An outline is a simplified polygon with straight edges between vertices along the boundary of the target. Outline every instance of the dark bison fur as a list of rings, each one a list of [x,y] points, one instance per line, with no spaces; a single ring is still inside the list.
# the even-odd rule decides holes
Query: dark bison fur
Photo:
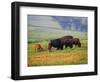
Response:
[[[62,44],[65,45],[66,49],[68,47],[72,48],[73,46],[73,36],[65,36],[60,38]]]
[[[69,35],[70,36],[64,36],[60,38],[62,42],[63,41],[66,39],[73,39],[73,36]]]
[[[73,44],[76,46],[81,47],[81,43],[79,38],[74,38],[73,40]]]
[[[72,48],[73,48],[73,39],[66,39],[64,45],[65,43],[65,48],[69,47]]]
[[[48,50],[50,51],[52,47],[57,48],[58,51],[59,49],[63,50],[63,44],[62,44],[60,39],[53,39],[55,40],[51,40],[48,44]]]

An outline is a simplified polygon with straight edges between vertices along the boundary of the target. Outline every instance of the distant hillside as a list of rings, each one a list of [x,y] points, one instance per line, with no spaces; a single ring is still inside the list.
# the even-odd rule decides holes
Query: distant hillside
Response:
[[[28,41],[31,42],[37,41],[48,40],[54,39],[64,36],[68,35],[72,35],[72,36],[80,38],[85,38],[83,37],[87,38],[87,30],[88,26],[87,28],[88,24],[87,21],[88,21],[87,17],[79,17],[63,16],[47,16],[43,15],[45,16],[41,15],[28,15]]]
[[[28,26],[28,40],[29,42],[40,41],[45,40],[49,40],[57,38],[68,35],[71,35],[75,37],[83,38],[87,36],[87,33],[85,32],[72,31],[55,28],[45,27],[34,27],[30,26],[29,28]]]

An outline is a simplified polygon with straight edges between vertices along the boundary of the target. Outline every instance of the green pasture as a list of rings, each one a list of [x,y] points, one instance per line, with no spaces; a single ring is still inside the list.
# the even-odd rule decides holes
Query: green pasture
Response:
[[[83,32],[68,31],[57,29],[46,29],[42,28],[42,30],[39,26],[39,28],[35,29],[37,28],[28,31],[28,49],[27,47],[28,51],[28,66],[43,66],[58,65],[72,65],[87,64],[88,62],[88,56],[87,52],[88,54],[87,46],[88,42],[87,44],[88,40],[87,37],[87,33]],[[53,47],[51,52],[49,52],[47,48],[48,44],[48,41],[52,39],[58,38],[66,35],[73,35],[71,36],[76,37],[80,39],[82,47],[81,45],[81,48],[80,48],[76,46],[75,46],[72,48],[65,48],[62,50],[57,50],[54,48]],[[34,45],[36,42],[40,43],[43,48],[43,51],[35,51],[34,46]]]
[[[89,63],[87,61],[87,42],[86,44],[87,40],[81,40],[82,45],[81,48],[80,48],[76,46],[75,48],[75,45],[72,49],[70,48],[65,48],[62,50],[57,50],[53,48],[52,47],[52,51],[50,53],[47,48],[48,41],[41,41],[40,43],[44,50],[42,51],[37,51],[39,52],[35,51],[34,47],[34,43],[29,43],[28,46],[28,66],[37,66],[52,65],[67,65],[71,64],[69,65],[78,64],[85,64]],[[65,60],[63,59],[66,58]]]

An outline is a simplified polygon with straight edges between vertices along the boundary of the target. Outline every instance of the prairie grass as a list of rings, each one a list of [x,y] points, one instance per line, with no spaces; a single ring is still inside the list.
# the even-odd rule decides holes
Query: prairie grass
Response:
[[[73,31],[64,30],[56,28],[55,29],[53,28],[36,27],[35,27],[27,27],[32,29],[28,29],[28,58],[27,56],[28,62],[27,62],[28,64],[26,65],[31,66],[43,66],[58,65],[72,65],[83,64],[87,64],[88,62],[88,56],[87,51],[88,53],[87,46],[87,32],[83,32]],[[71,50],[71,48],[65,48],[62,50],[57,50],[54,48],[53,47],[51,52],[49,52],[47,48],[48,42],[49,40],[57,38],[64,36],[66,36],[67,35],[72,35],[74,37],[78,37],[80,40],[82,45],[81,48],[77,47],[74,46]],[[36,42],[38,41],[40,43],[44,50],[42,51],[40,51],[36,52],[34,48],[35,41]]]
[[[87,40],[85,39],[81,39],[82,46],[80,47],[82,48],[80,48],[76,46],[75,45],[72,49],[70,48],[65,48],[62,50],[57,50],[53,48],[52,47],[52,51],[50,53],[47,48],[48,41],[44,40],[44,41],[39,42],[43,48],[45,50],[41,51],[38,51],[38,52],[34,50],[34,44],[36,43],[28,43],[28,66],[43,66],[58,65],[72,65],[83,64],[87,64],[88,62],[87,47]]]

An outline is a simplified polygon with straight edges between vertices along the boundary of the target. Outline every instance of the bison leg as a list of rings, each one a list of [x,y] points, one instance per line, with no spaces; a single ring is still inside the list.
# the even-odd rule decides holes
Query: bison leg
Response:
[[[73,45],[70,45],[70,48],[73,48]]]
[[[62,45],[60,49],[63,50],[63,46]]]
[[[69,47],[67,46],[69,45],[65,45],[65,48]]]

